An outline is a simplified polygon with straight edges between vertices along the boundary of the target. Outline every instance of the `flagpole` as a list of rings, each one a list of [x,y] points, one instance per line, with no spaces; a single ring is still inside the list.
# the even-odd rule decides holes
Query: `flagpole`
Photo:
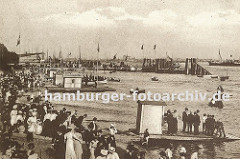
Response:
[[[144,58],[144,43],[143,43],[141,48],[143,56],[143,60]]]
[[[145,55],[144,55],[144,48],[142,49],[142,53],[143,53],[143,59],[144,59]],[[144,47],[144,46],[143,46]]]
[[[20,45],[22,44],[19,44],[19,55],[20,53],[20,48],[21,50]]]
[[[155,60],[157,58],[156,55],[156,45],[154,45],[154,54]]]
[[[100,47],[99,49],[99,44],[98,42],[98,47],[97,60],[97,87],[98,85],[98,65],[99,55]]]
[[[81,46],[79,44],[79,58],[81,61]]]

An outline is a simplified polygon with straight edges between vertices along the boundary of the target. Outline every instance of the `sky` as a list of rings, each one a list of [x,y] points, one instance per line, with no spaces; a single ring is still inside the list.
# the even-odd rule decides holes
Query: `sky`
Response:
[[[173,58],[184,58],[188,57],[205,58],[218,58],[219,48],[221,51],[222,57],[226,59],[232,57],[236,59],[240,58],[240,0],[139,0],[0,0],[0,43],[2,43],[11,51],[15,51],[16,53],[48,51],[50,55],[58,56],[60,49],[66,58],[71,51],[71,57],[79,57],[79,51],[84,59],[96,59],[98,56],[97,50],[98,42],[100,47],[99,58],[112,58],[116,53],[118,58],[122,58],[124,54],[138,58],[146,57],[153,58],[161,58],[166,56],[166,53]],[[16,46],[19,35],[20,35],[20,45]],[[142,45],[144,45],[144,49],[140,50]],[[152,49],[156,44],[156,50]]]

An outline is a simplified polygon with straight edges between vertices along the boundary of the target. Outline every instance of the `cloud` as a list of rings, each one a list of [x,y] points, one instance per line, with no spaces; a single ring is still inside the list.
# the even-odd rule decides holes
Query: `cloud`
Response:
[[[147,25],[148,26],[156,26],[171,27],[175,26],[177,22],[177,14],[171,10],[166,9],[164,10],[156,10],[149,13],[148,17],[143,20],[143,24]]]
[[[78,25],[84,27],[100,27],[98,26],[106,27],[115,26],[116,22],[122,22],[131,20],[140,22],[144,25],[149,26],[163,26],[168,27],[175,26],[175,22],[177,19],[177,14],[174,12],[170,10],[156,10],[151,12],[146,16],[142,16],[131,14],[128,13],[124,8],[118,7],[107,7],[103,8],[97,8],[80,13],[78,12],[68,12],[57,14],[52,14],[40,19],[41,22],[53,22],[57,24],[63,24]]]
[[[227,11],[215,12],[203,12],[197,15],[189,17],[187,20],[190,25],[192,26],[199,27],[197,26],[213,27],[223,25],[227,26],[232,25],[239,25],[240,23],[240,14],[233,10],[225,10]]]
[[[58,14],[54,14],[46,16],[45,17],[40,19],[41,22],[53,22],[57,24],[64,24],[77,25],[85,27],[97,27],[102,26],[106,27],[111,26],[115,24],[114,20],[110,19],[104,15],[98,13],[97,10],[99,9],[94,9],[96,10],[90,10],[82,13],[76,12],[67,12]]]

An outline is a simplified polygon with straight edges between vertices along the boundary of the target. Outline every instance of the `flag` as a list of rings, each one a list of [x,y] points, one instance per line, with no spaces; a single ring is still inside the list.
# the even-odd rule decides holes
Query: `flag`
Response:
[[[99,42],[98,45],[97,51],[100,52]]]
[[[156,43],[153,48],[155,51],[156,49]]]
[[[71,52],[69,52],[69,55],[71,55]]]
[[[232,57],[232,55],[229,56]]]
[[[141,48],[141,50],[143,50],[143,46],[145,45],[142,45]]]
[[[116,59],[117,54],[115,54],[113,58],[114,59]]]
[[[20,43],[20,36],[19,34],[19,38],[18,38],[16,46],[18,46]]]

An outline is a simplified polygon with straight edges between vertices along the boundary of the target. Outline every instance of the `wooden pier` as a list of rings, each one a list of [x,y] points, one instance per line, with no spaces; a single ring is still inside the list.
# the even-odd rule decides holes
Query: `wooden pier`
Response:
[[[196,75],[200,76],[207,75],[211,75],[211,73],[200,65],[198,64],[196,58],[186,58],[185,67],[185,74],[187,75],[191,74],[189,75]]]
[[[196,75],[200,76],[207,75],[211,75],[211,73],[207,70],[197,63],[197,59],[195,58],[186,58],[185,64],[185,68],[178,66],[178,63],[176,62],[171,58],[163,58],[159,59],[143,59],[142,71],[144,72],[148,72],[165,73],[171,73],[191,75]]]
[[[171,73],[180,74],[184,74],[184,68],[181,69],[181,68],[176,67],[176,64],[174,60],[170,58],[162,58],[158,59],[143,59],[142,71],[144,72],[148,72],[165,73],[169,73],[173,74]]]

